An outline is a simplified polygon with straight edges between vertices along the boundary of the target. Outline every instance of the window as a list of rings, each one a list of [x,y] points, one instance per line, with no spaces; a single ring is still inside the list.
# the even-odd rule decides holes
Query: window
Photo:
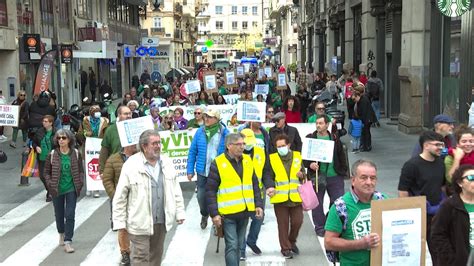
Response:
[[[237,13],[237,8],[238,10],[237,6],[232,6],[232,15],[236,15]]]
[[[0,26],[8,26],[7,6],[6,0],[0,0]]]
[[[218,14],[222,14],[223,12],[223,7],[221,6],[216,6],[215,9],[215,13]]]
[[[77,0],[77,16],[82,18],[91,19],[92,17],[92,0]]]
[[[235,30],[238,28],[238,22],[236,21],[232,21],[232,29]]]
[[[258,15],[258,6],[253,6],[252,9],[252,14],[254,15]]]
[[[243,21],[242,24],[242,29],[247,29],[248,27],[248,22],[247,21]]]
[[[153,17],[153,27],[155,28],[159,28],[163,27],[161,25],[161,17]]]
[[[216,29],[218,29],[222,30],[223,28],[223,21],[216,21]]]
[[[243,15],[247,15],[248,7],[246,6],[242,6],[242,13]]]
[[[69,5],[68,0],[60,0],[59,3],[59,21],[61,25],[68,25],[69,23]]]
[[[253,28],[257,28],[258,26],[258,22],[254,21],[253,20],[252,25]]]

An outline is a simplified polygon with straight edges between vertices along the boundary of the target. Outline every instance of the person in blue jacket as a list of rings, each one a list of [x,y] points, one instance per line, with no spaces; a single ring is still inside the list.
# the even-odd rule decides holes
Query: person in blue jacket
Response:
[[[200,212],[202,216],[200,225],[201,229],[205,229],[207,226],[209,214],[206,199],[206,183],[211,164],[217,156],[225,152],[225,138],[229,132],[229,131],[224,124],[220,122],[220,114],[215,110],[209,109],[204,112],[204,125],[197,130],[192,141],[191,146],[189,150],[187,162],[187,178],[191,181],[195,173],[197,173],[197,197],[200,208]]]

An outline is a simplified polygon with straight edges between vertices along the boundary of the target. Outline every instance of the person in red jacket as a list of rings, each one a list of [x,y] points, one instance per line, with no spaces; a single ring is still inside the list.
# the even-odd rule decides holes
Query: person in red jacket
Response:
[[[286,122],[289,123],[301,123],[302,121],[302,116],[301,116],[299,100],[294,96],[291,95],[286,98],[284,103],[283,106],[283,112],[285,113],[286,117]]]

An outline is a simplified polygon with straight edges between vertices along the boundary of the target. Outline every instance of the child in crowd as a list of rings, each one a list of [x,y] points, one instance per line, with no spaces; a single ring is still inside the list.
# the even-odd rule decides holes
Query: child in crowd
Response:
[[[351,141],[353,149],[352,152],[354,153],[358,153],[359,151],[360,141],[363,124],[361,120],[357,117],[354,117],[354,118],[350,120],[350,123],[348,131],[351,136],[352,136],[352,140]]]

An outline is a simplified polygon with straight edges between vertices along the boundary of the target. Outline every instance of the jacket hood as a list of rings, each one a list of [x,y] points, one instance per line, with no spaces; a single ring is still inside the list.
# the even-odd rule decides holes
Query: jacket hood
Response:
[[[37,101],[38,106],[43,108],[48,106],[49,104],[49,99],[47,98],[39,98]]]

